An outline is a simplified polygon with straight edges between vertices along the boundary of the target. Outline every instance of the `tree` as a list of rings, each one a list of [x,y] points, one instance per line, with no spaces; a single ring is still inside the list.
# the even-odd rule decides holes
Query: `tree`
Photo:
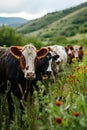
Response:
[[[8,47],[12,45],[21,45],[22,43],[22,36],[16,33],[15,29],[11,28],[7,26],[3,25],[4,26],[0,27],[0,46],[2,46],[6,45]]]

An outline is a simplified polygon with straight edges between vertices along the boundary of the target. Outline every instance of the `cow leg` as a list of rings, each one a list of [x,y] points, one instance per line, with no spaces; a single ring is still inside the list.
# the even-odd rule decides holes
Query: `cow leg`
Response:
[[[13,102],[11,94],[11,92],[10,90],[7,94],[7,98],[8,104],[9,114],[10,120],[13,120],[13,113],[14,109]]]
[[[29,102],[31,106],[33,102],[33,94],[34,90],[33,85],[33,81],[26,81],[26,92],[24,100],[26,101],[29,93]]]
[[[5,92],[7,88],[7,83],[6,82],[2,82],[0,85],[0,92],[1,94],[5,94]]]

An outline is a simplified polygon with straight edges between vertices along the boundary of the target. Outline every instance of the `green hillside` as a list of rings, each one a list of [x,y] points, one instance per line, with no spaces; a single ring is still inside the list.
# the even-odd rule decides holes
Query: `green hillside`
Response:
[[[85,3],[84,3],[80,5],[79,6],[64,10],[57,12],[50,13],[41,18],[29,21],[28,23],[18,28],[17,27],[17,32],[21,33],[27,35],[25,36],[37,37],[44,42],[49,41],[49,42],[53,40],[56,37],[60,36],[64,36],[68,38],[76,36],[78,34],[82,36],[84,35],[82,34],[86,34],[87,30],[87,2]]]

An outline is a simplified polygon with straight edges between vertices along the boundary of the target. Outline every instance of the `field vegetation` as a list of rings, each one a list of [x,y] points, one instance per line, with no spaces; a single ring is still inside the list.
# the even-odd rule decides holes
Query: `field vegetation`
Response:
[[[6,92],[3,96],[0,94],[0,126],[1,130],[7,130],[5,129],[12,130],[38,130],[59,130],[57,129],[66,130],[83,130],[87,129],[87,51],[85,51],[83,61],[80,63],[77,62],[76,59],[73,59],[73,63],[72,65],[68,65],[67,63],[66,67],[63,72],[62,71],[53,83],[48,80],[49,79],[44,79],[42,84],[39,80],[37,83],[40,91],[37,92],[35,89],[33,97],[33,102],[34,103],[30,104],[30,95],[28,95],[27,102],[22,101],[24,100],[18,101],[17,98],[12,95],[12,98],[15,105],[14,118],[14,119],[9,125],[9,114],[6,96],[10,86],[10,84],[8,81],[8,88]],[[24,109],[24,112],[21,116],[20,111],[20,104],[19,106],[20,101],[23,105]],[[44,90],[46,91],[46,95],[43,96],[43,92]],[[42,106],[42,111],[39,110],[40,106],[41,104]],[[21,122],[21,117],[22,119],[22,125]]]
[[[64,72],[59,73],[59,77],[56,77],[55,82],[51,82],[50,80],[46,79],[43,80],[43,82],[38,81],[37,83],[40,91],[37,92],[35,88],[33,98],[33,102],[34,103],[30,104],[30,94],[28,94],[28,97],[26,102],[22,101],[24,100],[19,101],[12,93],[12,98],[15,105],[14,116],[14,117],[13,121],[9,122],[9,114],[7,100],[7,93],[9,90],[10,86],[10,82],[8,80],[8,88],[5,93],[4,95],[0,94],[0,130],[74,130],[86,130],[87,128],[87,2],[83,4],[76,7],[65,10],[58,12],[56,12],[50,13],[39,19],[33,20],[24,25],[19,28],[15,29],[5,26],[0,27],[0,46],[3,46],[8,47],[12,45],[22,45],[22,46],[26,44],[33,43],[36,47],[38,49],[43,46],[54,45],[54,44],[61,45],[65,46],[69,44],[74,45],[82,45],[84,49],[84,54],[83,61],[78,63],[75,58],[74,60],[73,58],[73,63],[71,65],[67,64],[63,71]],[[22,115],[21,116],[20,105],[20,101],[24,107],[24,111]],[[43,91],[45,90],[47,94],[43,96]],[[42,105],[42,111],[39,110],[41,105]]]

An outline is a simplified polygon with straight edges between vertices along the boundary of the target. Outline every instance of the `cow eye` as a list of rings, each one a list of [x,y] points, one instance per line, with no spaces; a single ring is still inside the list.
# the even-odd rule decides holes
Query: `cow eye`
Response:
[[[29,66],[27,66],[26,69],[27,71],[29,68]]]
[[[51,54],[49,52],[46,57],[48,58],[46,59],[51,59]]]
[[[20,65],[22,69],[24,69],[26,64],[26,62],[24,56],[21,56],[20,59]]]
[[[73,47],[70,47],[71,50],[73,50]]]
[[[54,57],[53,55],[53,60],[57,60],[59,57],[59,55],[55,55]]]
[[[21,58],[22,62],[25,62],[25,59],[23,55]]]

